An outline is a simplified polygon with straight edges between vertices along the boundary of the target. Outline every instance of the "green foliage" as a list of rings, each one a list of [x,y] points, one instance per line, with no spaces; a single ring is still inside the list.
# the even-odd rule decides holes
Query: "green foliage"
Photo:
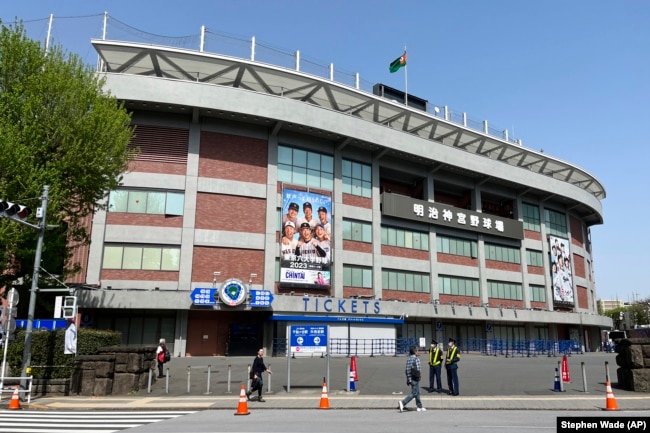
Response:
[[[69,378],[72,373],[73,362],[75,355],[64,355],[64,342],[65,330],[61,329],[56,331],[42,330],[34,330],[32,334],[31,359],[32,375],[38,379],[48,379]],[[99,347],[117,346],[121,345],[121,333],[116,331],[100,330],[88,328],[79,328],[77,332],[77,355],[91,355],[96,354]],[[25,330],[18,330],[13,341],[10,341],[7,351],[7,362],[11,377],[17,377],[21,375],[25,334]]]
[[[103,206],[107,192],[117,188],[134,154],[128,146],[133,134],[130,116],[121,103],[103,90],[104,79],[84,64],[76,54],[68,54],[58,45],[46,52],[39,42],[28,39],[22,24],[7,27],[0,21],[0,168],[0,197],[35,209],[40,206],[43,186],[50,185],[46,224],[59,226],[58,230],[46,232],[42,266],[50,273],[65,276],[75,272],[80,266],[71,260],[70,247],[89,243],[86,218]],[[7,219],[0,219],[0,242],[7,247],[0,250],[0,288],[7,282],[23,281],[23,287],[30,284],[37,231]],[[47,274],[42,274],[42,287],[48,287]],[[33,213],[29,220],[33,225],[38,223]],[[51,285],[61,286],[52,280]]]

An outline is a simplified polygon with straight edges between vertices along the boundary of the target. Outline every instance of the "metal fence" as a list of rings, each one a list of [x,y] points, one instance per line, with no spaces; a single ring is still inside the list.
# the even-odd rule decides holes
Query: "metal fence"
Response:
[[[78,54],[87,65],[100,65],[97,54],[89,42],[91,38],[166,46],[222,55],[254,61],[299,71],[303,73],[330,80],[365,92],[372,93],[374,85],[382,80],[368,80],[361,77],[359,73],[346,70],[325,61],[311,57],[295,49],[280,48],[266,42],[256,40],[255,36],[249,37],[222,33],[205,26],[197,28],[197,33],[183,36],[167,36],[154,34],[129,25],[108,14],[100,13],[82,16],[46,17],[22,22],[29,37],[42,42],[44,46],[62,46],[66,51]],[[521,140],[517,139],[505,128],[488,125],[487,120],[470,119],[465,112],[454,110],[443,104],[430,102],[427,109],[428,113],[493,137],[521,145]],[[4,25],[14,25],[18,23],[5,21]]]
[[[457,341],[459,349],[464,353],[476,352],[487,356],[526,357],[570,355],[574,353],[583,353],[583,343],[579,340],[512,340],[471,338]],[[342,356],[346,357],[357,356],[396,356],[408,354],[411,346],[418,344],[418,339],[411,337],[402,338],[353,339],[343,338],[330,338],[329,351],[330,356]],[[289,349],[286,338],[275,338],[273,341],[272,356],[286,357]]]

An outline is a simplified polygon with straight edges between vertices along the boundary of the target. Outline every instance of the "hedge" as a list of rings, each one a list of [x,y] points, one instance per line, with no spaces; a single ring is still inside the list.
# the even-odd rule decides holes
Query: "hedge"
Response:
[[[62,379],[71,377],[75,355],[64,355],[64,347],[65,329],[53,330],[39,330],[32,330],[31,359],[31,374],[37,379]],[[77,355],[90,355],[97,354],[99,348],[104,347],[121,345],[121,333],[116,331],[91,329],[92,328],[77,328]],[[15,336],[9,343],[7,353],[8,377],[21,377],[25,336],[25,330],[20,329],[15,332]]]

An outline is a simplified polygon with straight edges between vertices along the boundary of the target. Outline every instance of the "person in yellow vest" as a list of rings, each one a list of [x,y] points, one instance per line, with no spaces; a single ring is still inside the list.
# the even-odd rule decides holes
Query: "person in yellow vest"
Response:
[[[429,388],[428,390],[430,393],[434,391],[434,377],[436,382],[437,387],[435,390],[438,394],[442,392],[441,382],[442,352],[438,345],[437,341],[432,339],[430,347],[428,352],[429,354]]]
[[[448,347],[445,358],[445,366],[447,373],[447,379],[449,391],[448,395],[459,396],[458,366],[457,364],[460,360],[460,358],[456,344],[456,339],[452,338],[449,338]]]

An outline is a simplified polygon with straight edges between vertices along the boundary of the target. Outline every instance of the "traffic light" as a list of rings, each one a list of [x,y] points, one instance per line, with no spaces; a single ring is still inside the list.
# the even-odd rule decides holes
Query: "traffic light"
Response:
[[[3,200],[0,200],[0,218],[5,217],[19,220],[24,221],[31,213],[31,209],[25,206]]]
[[[65,296],[63,300],[63,304],[62,308],[63,314],[63,318],[68,319],[76,317],[77,313],[77,296]]]

